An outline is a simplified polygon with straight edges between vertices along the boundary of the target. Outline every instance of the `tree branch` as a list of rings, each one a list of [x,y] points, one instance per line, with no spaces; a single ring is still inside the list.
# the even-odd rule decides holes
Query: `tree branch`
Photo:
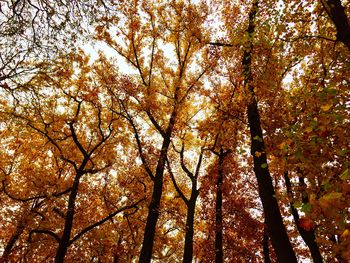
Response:
[[[31,230],[29,234],[28,241],[29,242],[33,241],[32,240],[32,236],[34,233],[39,234],[44,234],[48,235],[52,237],[59,243],[60,241],[60,237],[56,234],[53,232],[49,230],[41,229],[33,229],[35,230]]]
[[[69,241],[69,246],[83,235],[94,228],[113,218],[114,216],[123,211],[126,210],[133,208],[134,208],[138,209],[137,205],[146,199],[144,198],[143,198],[131,205],[123,207],[110,214],[106,217],[99,221],[87,227],[82,230]]]

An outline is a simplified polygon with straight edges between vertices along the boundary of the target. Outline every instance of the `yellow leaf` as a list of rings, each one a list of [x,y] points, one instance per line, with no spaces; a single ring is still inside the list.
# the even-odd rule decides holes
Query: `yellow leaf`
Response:
[[[307,133],[311,133],[313,130],[314,129],[310,126],[305,129],[305,130]]]
[[[328,201],[328,200],[332,200],[339,199],[342,197],[342,193],[336,192],[332,192],[330,193],[329,193],[323,196],[322,198]]]
[[[255,155],[256,157],[260,157],[262,154],[262,152],[256,151],[255,150]]]
[[[279,146],[279,147],[281,150],[284,149],[287,144],[286,142],[282,142]]]
[[[315,204],[316,199],[316,195],[315,194],[311,194],[309,198],[310,205],[311,204]]]
[[[322,106],[321,105],[321,109],[324,111],[328,111],[333,105],[331,104],[327,104]]]
[[[350,231],[347,229],[342,233],[341,238],[346,238],[350,236]]]
[[[338,200],[342,197],[342,193],[336,192],[332,192],[323,196],[319,199],[319,203],[322,208],[328,208],[332,206],[334,202]]]

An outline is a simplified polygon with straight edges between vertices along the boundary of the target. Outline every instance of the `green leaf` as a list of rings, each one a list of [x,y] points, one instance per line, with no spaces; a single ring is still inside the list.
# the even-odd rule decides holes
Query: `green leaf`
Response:
[[[340,178],[344,181],[349,180],[350,178],[350,174],[349,169],[346,169],[340,176]]]
[[[327,93],[334,95],[338,94],[337,93],[337,90],[335,89],[326,89]]]
[[[311,211],[312,207],[313,206],[309,203],[304,203],[303,205],[302,203],[301,210],[301,211],[305,213],[309,213]]]
[[[239,147],[239,153],[241,154],[245,154],[246,152],[246,150],[245,149],[241,147],[240,149]]]
[[[338,192],[332,192],[330,193],[329,193],[323,196],[322,199],[323,199],[327,201],[329,201],[339,199],[342,197],[342,193]]]
[[[350,151],[346,149],[342,149],[342,150],[337,151],[337,154],[341,156],[347,156],[348,153],[350,153]]]
[[[262,165],[261,163],[261,168],[267,168],[267,163],[263,163]]]
[[[327,181],[322,184],[323,188],[323,189],[327,191],[328,190],[332,187],[331,183],[328,181]]]
[[[293,205],[294,208],[301,208],[303,204],[301,201],[296,201],[298,202],[294,202]]]
[[[297,159],[301,159],[303,155],[301,150],[299,149],[297,149],[295,153],[296,160]]]
[[[261,142],[262,142],[262,138],[257,135],[254,137],[253,136],[253,140],[255,140]]]

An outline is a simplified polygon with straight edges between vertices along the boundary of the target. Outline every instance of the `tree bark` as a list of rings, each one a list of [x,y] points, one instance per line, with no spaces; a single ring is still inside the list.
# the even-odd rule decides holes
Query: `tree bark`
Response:
[[[251,39],[249,45],[244,52],[242,63],[245,80],[250,96],[250,100],[247,107],[248,120],[251,139],[251,152],[254,162],[254,171],[257,179],[259,192],[266,220],[266,223],[269,235],[277,257],[278,262],[289,263],[296,263],[297,261],[295,253],[289,240],[287,232],[282,219],[277,200],[276,201],[274,188],[267,163],[267,157],[265,152],[265,148],[262,129],[261,127],[258,106],[254,91],[253,77],[251,71],[251,60],[253,48],[253,43]],[[256,0],[249,14],[249,25],[247,31],[249,37],[252,38],[255,31],[255,17],[257,13],[258,5],[258,1]]]
[[[269,238],[267,230],[265,226],[264,225],[263,240],[263,251],[264,259],[264,263],[271,263],[269,248]]]
[[[198,190],[196,188],[196,182],[192,187],[191,195],[190,199],[188,203],[188,206],[186,222],[186,228],[185,241],[184,250],[183,263],[190,263],[192,262],[193,254],[193,241],[194,229],[194,225],[195,207],[198,194]]]
[[[80,180],[80,179],[82,175],[78,172],[75,177],[70,195],[69,195],[67,212],[65,218],[65,224],[63,234],[60,240],[58,248],[56,252],[55,261],[55,263],[63,263],[66,254],[69,246],[70,244],[70,240],[71,232],[73,224],[73,220],[75,211],[75,203],[78,191]]]
[[[346,45],[349,51],[350,51],[350,25],[344,8],[342,5],[340,0],[321,0],[322,4],[324,7],[328,15],[334,24],[336,28],[337,32],[337,40],[340,41]]]
[[[139,261],[139,263],[147,263],[151,262],[153,246],[155,235],[157,220],[158,222],[160,203],[162,194],[163,182],[163,178],[166,160],[167,160],[167,154],[171,139],[171,137],[177,114],[177,108],[175,104],[173,111],[169,120],[169,124],[165,134],[163,140],[162,146],[157,164],[156,170],[154,178],[152,197],[149,208],[144,235]]]

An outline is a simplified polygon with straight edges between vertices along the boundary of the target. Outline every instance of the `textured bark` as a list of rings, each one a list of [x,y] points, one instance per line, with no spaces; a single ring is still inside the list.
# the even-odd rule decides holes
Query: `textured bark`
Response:
[[[294,204],[290,203],[290,206],[293,217],[299,233],[302,238],[309,249],[314,263],[323,263],[323,259],[321,254],[317,243],[316,242],[315,229],[306,230],[301,227],[299,218],[300,220],[299,214],[297,210],[293,205]],[[291,183],[287,172],[285,172],[284,175],[287,192],[291,197],[292,194]]]
[[[346,45],[349,51],[350,51],[350,25],[344,8],[342,5],[340,0],[321,0],[322,4],[324,7],[328,15],[334,24],[336,28],[337,32],[337,40],[340,41]]]
[[[247,108],[248,120],[251,139],[251,152],[254,162],[254,171],[257,179],[260,199],[262,203],[265,216],[267,229],[274,249],[279,262],[287,263],[292,262],[297,262],[296,256],[290,243],[286,229],[284,225],[277,201],[275,197],[275,192],[267,163],[263,134],[260,122],[260,117],[257,102],[254,91],[253,77],[251,71],[251,60],[253,48],[253,42],[251,38],[249,45],[244,52],[242,63],[243,67],[243,72],[250,97],[250,101]],[[252,38],[255,31],[255,17],[257,13],[258,5],[258,1],[256,0],[249,14],[249,25],[247,31],[249,37]]]

